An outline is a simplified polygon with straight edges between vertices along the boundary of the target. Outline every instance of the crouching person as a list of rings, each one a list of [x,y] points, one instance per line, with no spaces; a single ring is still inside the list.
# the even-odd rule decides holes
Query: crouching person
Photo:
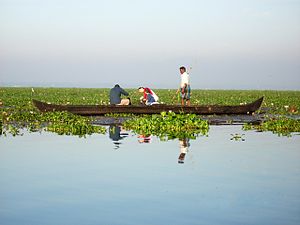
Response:
[[[154,91],[147,87],[139,87],[138,90],[141,93],[143,93],[143,96],[141,96],[140,101],[141,104],[147,104],[147,102],[148,94],[149,94],[154,98],[154,102],[158,103],[159,98],[158,97],[154,92]],[[153,100],[152,98],[151,102]]]
[[[129,96],[128,92],[127,92],[117,84],[110,90],[110,104],[113,105],[131,105],[131,103],[130,98],[121,99],[121,95],[128,96]]]
[[[145,104],[148,105],[159,104],[156,100],[153,94],[152,93],[151,94],[149,90],[145,90],[146,96],[146,100]]]

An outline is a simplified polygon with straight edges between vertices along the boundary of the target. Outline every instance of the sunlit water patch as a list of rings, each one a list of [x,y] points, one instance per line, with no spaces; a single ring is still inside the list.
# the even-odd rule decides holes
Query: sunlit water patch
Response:
[[[136,135],[119,127],[109,127],[106,135],[97,134],[81,138],[70,136],[61,136],[51,133],[26,133],[22,136],[12,137],[0,137],[0,223],[5,225],[24,224],[38,225],[43,224],[160,224],[277,224],[300,224],[300,136],[278,137],[270,132],[259,133],[254,131],[243,131],[241,126],[210,126],[208,137],[201,136],[194,140],[190,139],[163,141],[153,136]]]

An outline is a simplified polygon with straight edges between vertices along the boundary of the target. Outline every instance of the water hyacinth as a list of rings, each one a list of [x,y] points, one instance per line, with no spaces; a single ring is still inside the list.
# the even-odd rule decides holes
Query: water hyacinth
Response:
[[[300,91],[280,91],[258,90],[192,90],[191,104],[216,105],[214,104],[227,105],[236,105],[248,103],[262,96],[265,96],[262,107],[270,114],[296,114],[300,115],[299,109],[300,107]],[[0,87],[0,100],[5,106],[10,107],[23,106],[32,107],[31,100],[35,98],[44,102],[59,104],[67,104],[65,103],[74,104],[100,105],[104,104],[107,105],[109,101],[109,88],[35,88],[33,93],[31,88],[16,88]],[[178,100],[174,98],[176,90],[168,89],[154,89],[155,93],[159,96],[161,102],[168,104],[179,104]],[[140,93],[135,89],[126,89],[129,93],[133,105],[139,104]],[[283,106],[289,106],[288,110]]]
[[[173,139],[178,138],[195,138],[199,135],[207,135],[209,128],[208,122],[201,119],[194,114],[176,114],[173,112],[163,112],[159,115],[155,115],[139,117],[125,122],[124,127],[132,130],[136,133],[144,135],[154,135],[159,137],[163,140]]]
[[[243,127],[244,130],[256,130],[261,132],[264,131],[270,131],[281,136],[288,136],[290,137],[292,133],[300,132],[300,120],[298,119],[292,119],[287,117],[281,116],[277,118],[270,118],[264,122],[258,125],[246,124]]]
[[[21,129],[26,129],[31,132],[41,131],[44,130],[54,132],[58,134],[75,135],[82,137],[82,136],[89,135],[95,133],[105,133],[106,129],[103,127],[92,125],[89,118],[76,115],[65,112],[54,112],[40,113],[34,110],[24,110],[21,108],[17,109],[11,110],[2,113],[3,121],[2,129],[2,133],[6,134],[7,132],[15,136],[19,134]]]
[[[47,126],[45,129],[48,131],[54,132],[60,135],[76,135],[81,136],[90,135],[94,133],[105,133],[106,129],[102,127],[98,126],[91,125],[89,119],[85,117],[78,116],[65,112],[57,112],[53,113],[50,114],[52,114],[50,118]]]
[[[235,133],[237,134],[231,134],[231,139],[229,140],[236,141],[245,141],[245,137],[244,139],[245,134],[239,134]]]
[[[31,88],[16,88],[0,87],[0,111],[2,119],[2,133],[10,132],[16,134],[20,134],[19,128],[25,128],[32,132],[41,130],[45,130],[48,125],[50,130],[61,134],[64,133],[68,134],[91,133],[93,129],[98,132],[104,132],[105,128],[100,127],[96,128],[92,128],[83,124],[90,124],[91,118],[84,119],[76,115],[77,120],[82,121],[77,123],[72,119],[74,115],[64,114],[64,121],[58,125],[50,120],[59,117],[56,113],[42,114],[35,109],[31,102],[33,98],[49,103],[59,104],[90,105],[98,105],[109,104],[109,88],[39,88],[35,87]],[[211,104],[230,105],[236,105],[248,103],[262,96],[265,96],[261,112],[273,115],[290,115],[295,116],[300,115],[299,109],[300,107],[300,91],[287,91],[231,90],[193,90],[192,93],[191,103],[207,105]],[[183,136],[188,135],[193,136],[191,128],[183,126],[179,121],[183,120],[180,115],[175,119],[175,114],[168,122],[167,115],[140,116],[129,115],[107,115],[114,117],[124,117],[141,118],[142,122],[140,124],[142,130],[146,126],[150,127],[146,131],[151,130],[151,124],[147,125],[149,119],[153,122],[164,117],[164,123],[169,123],[158,129],[162,130],[169,126],[173,131],[167,132],[170,137],[177,135],[181,132],[186,132]],[[161,103],[170,104],[179,104],[179,101],[173,98],[176,92],[174,89],[154,89],[160,99]],[[139,104],[140,93],[135,89],[126,89],[129,93],[133,105]],[[177,123],[179,128],[170,126],[171,122]],[[191,119],[196,121],[197,118]]]

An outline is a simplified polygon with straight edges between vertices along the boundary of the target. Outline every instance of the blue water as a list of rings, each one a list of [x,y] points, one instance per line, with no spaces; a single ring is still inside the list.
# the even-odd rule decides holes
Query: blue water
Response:
[[[51,133],[26,133],[22,136],[14,137],[0,137],[0,224],[7,225],[54,225],[62,225],[135,224],[172,225],[205,224],[212,225],[221,224],[236,225],[259,224],[300,224],[300,135],[295,135],[290,138],[277,136],[269,132],[259,133],[252,131],[242,131],[241,126],[211,126],[208,137],[200,137],[195,140],[187,140],[183,143],[178,140],[162,142],[155,137],[143,138],[123,130],[120,135],[94,135],[83,138],[56,135]],[[244,134],[243,140],[230,140],[235,133]],[[183,159],[177,159],[185,151]]]

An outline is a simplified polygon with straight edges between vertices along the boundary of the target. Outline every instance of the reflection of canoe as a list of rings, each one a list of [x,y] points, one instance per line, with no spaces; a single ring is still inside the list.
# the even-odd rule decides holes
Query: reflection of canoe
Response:
[[[228,106],[222,105],[196,105],[190,106],[170,105],[160,104],[149,106],[136,105],[124,106],[100,105],[63,105],[49,104],[35,100],[33,100],[33,104],[42,112],[63,111],[67,111],[75,114],[82,115],[101,115],[111,113],[121,113],[144,114],[158,114],[164,111],[172,111],[176,113],[180,113],[181,112],[185,113],[204,114],[250,114],[258,110],[262,103],[264,97],[262,97],[257,100],[251,103],[243,105]]]

